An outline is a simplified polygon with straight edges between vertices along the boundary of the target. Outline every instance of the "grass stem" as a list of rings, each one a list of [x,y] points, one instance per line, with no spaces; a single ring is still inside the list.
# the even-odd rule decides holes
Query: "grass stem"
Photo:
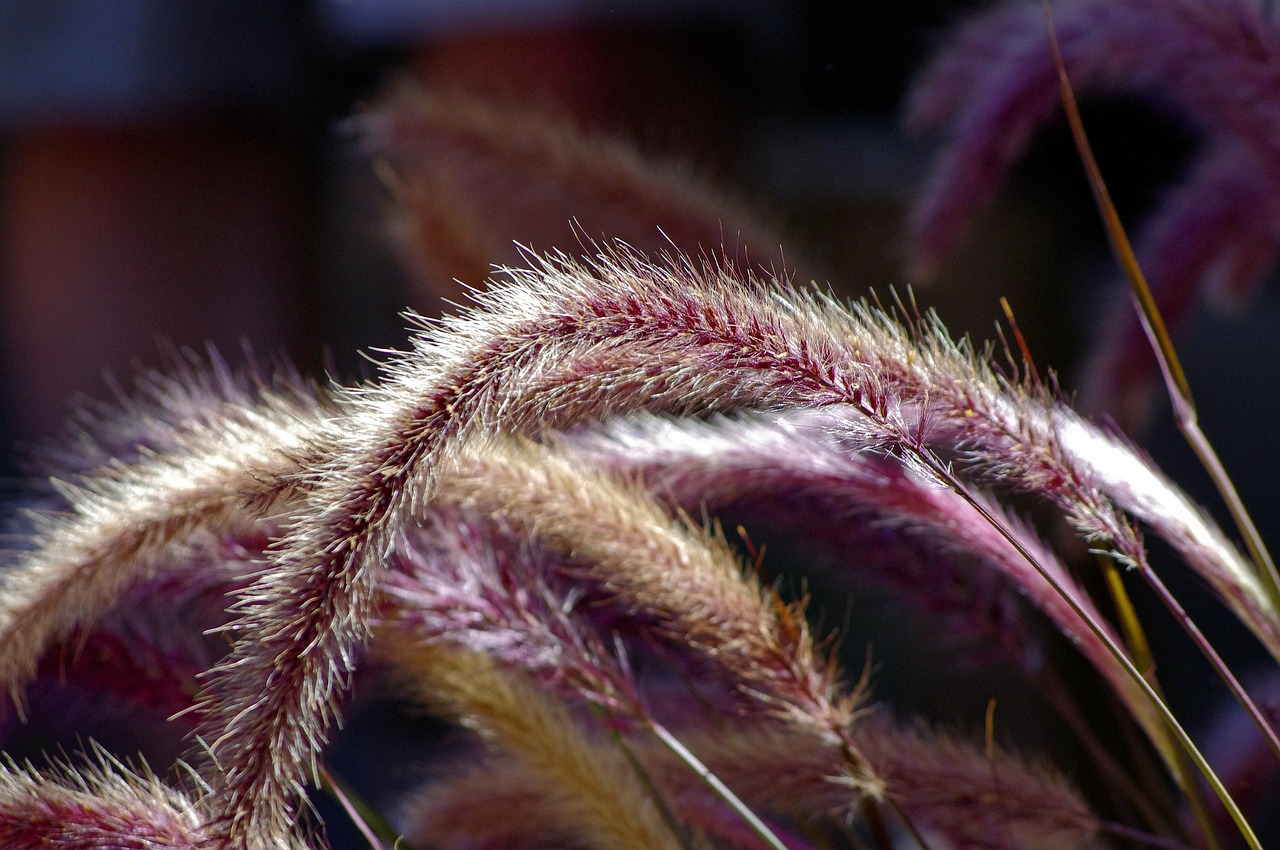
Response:
[[[1137,667],[1145,672],[1145,676],[1153,689],[1163,697],[1163,692],[1155,675],[1156,663],[1146,635],[1122,580],[1121,572],[1112,560],[1098,556],[1108,590],[1112,598],[1126,643]],[[1181,749],[1170,749],[1172,757],[1169,765],[1192,810],[1193,815],[1209,850],[1218,850],[1221,846],[1202,788],[1196,779],[1194,767]],[[1149,583],[1155,581],[1163,592],[1166,605],[1181,611],[1181,607],[1149,568],[1143,566],[1142,573]],[[1222,672],[1233,679],[1229,670],[1222,664]],[[1188,627],[1189,620],[1183,611],[1184,628]]]
[[[1069,606],[1120,665],[1167,725],[1180,747],[1185,751],[1224,807],[1251,850],[1263,850],[1256,834],[1227,788],[1158,692],[1135,666],[1133,662],[1107,631],[1013,534],[973,495],[940,458],[922,451],[921,458],[938,479],[967,501],[1008,542]]]
[[[319,768],[321,787],[335,799],[347,813],[353,823],[366,840],[372,850],[387,850],[392,847],[398,850],[412,850],[387,822],[343,780],[337,776],[325,765],[321,764]]]
[[[1072,136],[1114,253],[1129,282],[1140,320],[1159,364],[1179,429],[1212,479],[1243,538],[1259,578],[1264,587],[1274,615],[1280,612],[1280,572],[1232,481],[1199,424],[1198,414],[1189,383],[1161,314],[1145,278],[1093,154],[1067,73],[1055,32],[1048,0],[1042,0],[1051,48],[1057,68],[1061,97]]]
[[[692,770],[727,804],[751,827],[754,832],[774,850],[791,850],[781,840],[771,828],[704,764],[668,730],[661,724],[650,719],[648,725],[660,742]]]

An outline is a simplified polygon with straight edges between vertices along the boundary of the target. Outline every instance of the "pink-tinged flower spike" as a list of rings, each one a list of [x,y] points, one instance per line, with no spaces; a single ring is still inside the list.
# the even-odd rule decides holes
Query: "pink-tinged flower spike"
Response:
[[[876,739],[866,742],[880,772],[890,780],[887,790],[930,838],[931,845],[1009,850],[1034,847],[1095,848],[1106,846],[1100,835],[1108,829],[1061,776],[996,748],[986,753],[956,738],[920,728],[903,728],[872,714],[858,724]],[[743,791],[744,799],[758,810],[808,825],[843,824],[856,812],[856,797],[839,777],[831,774],[819,747],[777,724],[717,718],[704,726],[684,725],[677,732],[712,770]],[[408,795],[396,820],[410,841],[441,842],[447,848],[511,848],[519,846],[520,825],[546,825],[547,834],[554,835],[539,804],[539,778],[495,761],[452,772]],[[757,848],[758,842],[738,828],[697,779],[658,746],[637,740],[635,750],[681,821],[738,847]],[[788,834],[787,846],[804,847],[803,840]],[[1126,829],[1127,837],[1142,839]]]
[[[925,425],[930,444],[960,447],[976,465],[973,471],[994,484],[1037,495],[1056,503],[1087,538],[1113,544],[1123,559],[1138,563],[1146,561],[1141,543],[1115,511],[1112,501],[1142,520],[1168,542],[1202,575],[1275,657],[1280,658],[1280,622],[1256,576],[1221,530],[1138,450],[1118,437],[1106,434],[1065,407],[1018,394],[1018,388],[1000,389],[991,375],[961,356],[936,327],[921,329],[927,335],[915,342],[901,331],[876,347],[881,355],[901,347],[899,356],[911,371],[897,375],[896,357],[886,358],[882,369],[908,398],[927,399],[928,405],[910,418]],[[854,406],[825,407],[823,429],[834,438],[845,432],[854,436],[848,452],[858,451],[881,437],[868,433],[867,416]],[[731,455],[744,447],[724,448]],[[922,352],[913,357],[911,346]]]
[[[1116,436],[1107,435],[1070,410],[1062,407],[1051,412],[1062,449],[1080,461],[1085,481],[1152,528],[1182,556],[1189,565],[1214,588],[1220,598],[1253,633],[1274,658],[1280,660],[1280,623],[1256,574],[1245,565],[1238,552],[1214,522],[1136,448]]]
[[[445,769],[445,776],[413,790],[403,801],[394,822],[410,844],[450,850],[529,850],[563,848],[571,838],[553,820],[538,789],[545,784],[545,780],[506,760]],[[679,819],[693,832],[716,843],[712,846],[739,848],[743,850],[768,850],[769,845],[744,824],[742,820],[699,785],[686,786],[687,774],[662,789]],[[790,850],[815,850],[815,845],[792,830],[770,824]],[[617,748],[611,740],[596,740],[595,748]],[[680,773],[679,767],[671,766],[673,777]]]
[[[445,777],[431,780],[407,794],[392,821],[409,844],[451,850],[549,850],[573,845],[574,834],[560,827],[538,790],[546,780],[525,770],[519,763],[504,760],[496,763],[454,767],[445,771]]]
[[[458,295],[458,281],[474,286],[489,278],[495,265],[521,262],[515,245],[560,246],[583,245],[582,253],[591,252],[590,242],[606,234],[655,259],[670,251],[727,258],[741,267],[768,270],[785,265],[778,238],[739,205],[707,187],[687,168],[653,162],[623,141],[582,130],[562,117],[554,118],[514,104],[500,106],[457,92],[427,92],[404,84],[370,112],[352,120],[369,149],[389,162],[394,174],[399,236],[429,306],[443,294]]]
[[[972,559],[967,568],[938,557],[916,567],[911,552],[886,553],[892,565],[867,578],[902,588],[904,601],[933,616],[947,615],[961,630],[987,612],[974,608],[969,595],[955,601],[945,596],[950,586],[975,586],[991,580],[980,571],[1001,576],[1037,608],[1084,654],[1154,741],[1163,738],[1163,723],[1099,639],[1011,543],[961,496],[920,479],[892,460],[859,454],[855,445],[837,445],[825,434],[840,420],[830,415],[796,411],[771,417],[700,420],[672,420],[652,417],[612,420],[595,429],[572,432],[559,440],[567,450],[592,464],[639,478],[655,493],[688,510],[716,510],[740,500],[759,507],[753,512],[768,519],[783,512],[790,527],[810,516],[813,526],[804,531],[817,537],[835,535],[834,545],[847,554],[849,541],[839,529],[853,520],[865,528],[894,529],[923,540],[937,551]],[[1032,532],[997,505],[983,500],[988,510],[1105,629],[1105,619],[1059,560]],[[968,630],[990,637],[989,644],[1025,647],[1029,637],[1007,621],[993,624],[970,624]],[[875,572],[874,560],[854,557],[841,562],[844,569]],[[879,534],[874,545],[883,548],[885,540]]]
[[[138,463],[143,456],[183,449],[198,432],[220,432],[229,423],[261,431],[263,423],[312,415],[324,407],[324,392],[312,382],[305,380],[288,361],[276,360],[263,362],[247,351],[245,363],[234,368],[211,346],[203,357],[188,351],[170,353],[164,371],[145,371],[136,376],[129,388],[112,383],[114,398],[107,402],[88,398],[78,400],[65,434],[35,446],[27,474],[36,479],[52,478],[67,481]]]
[[[74,768],[67,766],[47,774],[11,763],[0,765],[0,845],[9,850],[38,850],[54,847],[70,850],[201,850],[209,845],[209,825],[194,799],[162,783],[149,773],[132,771],[100,750],[94,763]],[[254,850],[303,850],[298,842],[283,844],[256,844]]]
[[[467,433],[504,430],[535,431],[598,415],[650,406],[675,411],[776,403],[817,392],[836,400],[863,396],[848,375],[831,374],[836,385],[825,391],[829,368],[811,356],[804,332],[819,320],[789,317],[761,291],[708,268],[711,283],[700,281],[693,268],[652,266],[615,254],[588,268],[564,260],[525,272],[512,272],[513,285],[480,297],[489,310],[446,322],[393,365],[386,383],[350,393],[342,402],[349,412],[333,453],[302,482],[315,488],[308,506],[282,542],[279,566],[247,594],[238,653],[223,669],[225,733],[215,745],[215,755],[228,772],[214,796],[227,815],[224,838],[235,845],[250,833],[284,834],[291,819],[288,803],[301,793],[300,780],[330,726],[339,689],[351,670],[353,649],[366,638],[379,560],[391,542],[396,517],[414,492],[423,504],[433,496],[437,465],[448,447]]]
[[[597,636],[596,625],[578,611],[588,604],[600,615],[599,602],[583,598],[583,579],[628,567],[623,563],[584,565],[599,549],[590,540],[579,546],[565,536],[585,525],[611,539],[625,541],[644,531],[645,521],[660,517],[656,533],[644,550],[650,555],[638,573],[663,572],[683,587],[707,560],[694,554],[689,563],[673,564],[659,556],[672,540],[670,521],[643,495],[584,477],[566,494],[552,464],[531,465],[505,453],[498,463],[485,463],[465,475],[464,491],[474,493],[474,479],[488,479],[497,492],[517,494],[508,506],[524,520],[516,526],[492,521],[458,523],[454,510],[444,510],[416,521],[420,530],[406,534],[400,568],[390,572],[383,583],[383,619],[374,648],[383,662],[400,673],[431,666],[442,641],[484,652],[510,667],[518,668],[571,700],[603,707],[614,730],[635,728],[662,735],[659,721],[650,715],[647,703],[659,704],[665,717],[681,717],[680,707],[709,710],[712,703],[691,697],[683,681],[674,701],[664,696],[642,699],[625,657],[621,634],[613,632],[618,647],[608,652]],[[686,676],[691,656],[710,656],[704,665],[739,701],[730,713],[760,711],[760,690],[752,685],[742,694],[743,680],[760,681],[732,661],[743,652],[720,639],[692,649],[680,642],[670,651]],[[531,473],[553,484],[540,500],[537,537],[574,552],[576,557],[561,565],[574,587],[556,593],[546,584],[546,553],[527,544],[529,518],[519,494],[526,495]],[[661,605],[638,618],[641,642],[650,643],[664,631],[693,636],[686,616]],[[771,848],[783,846],[757,818],[721,788],[717,798],[729,800],[734,826],[718,825],[718,832],[745,830]],[[591,495],[605,510],[588,517],[577,495]],[[848,776],[848,761],[838,757],[832,771]],[[794,693],[765,703],[771,714]],[[620,513],[628,517],[623,526],[611,526],[609,521]],[[714,621],[716,606],[704,604],[701,610]],[[808,733],[826,737],[827,731],[804,724]]]
[[[234,591],[243,587],[260,567],[261,548],[234,545],[210,556],[194,556],[166,568],[162,574],[131,586],[98,619],[80,625],[65,643],[51,645],[44,653],[23,699],[31,706],[30,717],[44,732],[64,741],[108,727],[145,741],[150,762],[165,764],[184,750],[197,719],[191,714],[200,688],[199,678],[230,649],[226,636],[215,631],[228,620],[225,608]],[[0,729],[12,736],[25,734],[9,716]]]
[[[598,581],[626,607],[657,619],[660,631],[707,659],[725,679],[757,698],[769,715],[778,715],[835,751],[834,764],[842,747],[857,753],[856,735],[851,729],[857,698],[838,686],[836,667],[819,655],[800,610],[787,607],[746,572],[724,540],[670,517],[649,495],[534,443],[480,442],[449,458],[439,481],[438,498],[476,512],[494,514],[530,535],[541,545],[572,556],[582,573]],[[849,781],[869,795],[878,795],[878,781],[855,761],[847,766]]]
[[[1111,555],[1126,564],[1148,567],[1144,544],[1120,511],[1126,511],[1150,526],[1219,591],[1220,597],[1275,657],[1280,658],[1280,613],[1272,606],[1253,569],[1218,526],[1136,448],[1118,435],[1105,432],[1068,408],[1017,385],[1009,385],[992,376],[988,367],[960,357],[934,316],[915,330],[919,338],[894,340],[902,345],[913,344],[921,351],[917,358],[903,353],[903,361],[913,374],[895,377],[904,384],[929,390],[910,397],[921,405],[909,418],[920,442],[959,449],[968,462],[966,472],[1001,488],[1038,496],[1052,502],[1087,540],[1109,546]],[[862,445],[867,427],[867,412],[851,405],[855,413],[844,426],[857,436],[855,445]],[[966,377],[939,382],[939,375],[967,371]],[[829,408],[838,417],[839,406]]]
[[[1280,115],[1275,111],[1280,84],[1274,63],[1280,52],[1280,39],[1255,0],[1227,0],[1210,4],[1195,0],[1152,3],[1142,0],[1079,0],[1054,5],[1054,24],[1067,72],[1077,93],[1106,90],[1138,93],[1183,116],[1207,136],[1209,146],[1229,140],[1260,158],[1256,165],[1274,170]],[[1026,146],[1035,130],[1061,108],[1057,77],[1041,6],[1028,1],[1004,4],[966,24],[914,84],[904,112],[907,125],[919,131],[945,129],[949,140],[915,213],[913,257],[921,273],[934,266],[952,247],[973,211],[991,198],[1004,172]],[[986,70],[956,73],[969,64]]]
[[[400,654],[443,641],[490,655],[509,666],[523,670],[549,688],[596,705],[613,715],[629,721],[643,720],[645,712],[637,686],[629,672],[605,647],[592,621],[580,610],[583,600],[581,591],[557,591],[550,583],[553,561],[512,526],[440,507],[418,518],[396,547],[395,566],[383,577],[376,634],[394,633],[386,642],[375,637],[372,649],[378,659],[395,669],[401,662]]]
[[[1035,391],[1003,382],[931,322],[910,330],[866,304],[848,312],[826,299],[736,278],[723,268],[652,264],[616,250],[584,265],[559,256],[527,270],[511,270],[509,284],[476,296],[483,308],[432,327],[416,339],[414,350],[391,360],[385,380],[340,395],[341,426],[329,429],[333,442],[294,484],[307,492],[277,550],[273,569],[245,593],[234,656],[221,666],[217,759],[226,769],[215,787],[214,804],[227,813],[219,839],[235,846],[248,834],[284,834],[308,767],[328,733],[358,649],[367,638],[379,572],[406,510],[436,498],[440,464],[465,438],[494,433],[538,434],[595,418],[644,410],[704,414],[756,407],[850,405],[861,416],[848,427],[869,442],[927,466],[936,475],[949,474],[927,443],[963,449],[965,461],[1017,488],[1045,493],[1087,534],[1131,562],[1146,561],[1141,539],[1058,439],[1059,407]],[[1227,570],[1250,571],[1226,546]]]
[[[180,421],[161,409],[151,419],[139,418],[134,433],[142,447],[134,464],[109,463],[71,483],[53,482],[69,507],[65,513],[31,512],[31,529],[0,583],[0,680],[20,705],[21,688],[31,675],[38,657],[49,644],[65,638],[75,626],[94,622],[131,584],[150,580],[190,556],[192,549],[220,546],[222,537],[254,536],[291,497],[292,482],[285,477],[321,438],[320,402],[303,394],[279,395],[264,391],[262,397],[240,400],[230,397],[197,418]],[[146,449],[148,439],[167,447],[163,452]],[[122,434],[131,427],[119,424],[103,431]],[[185,407],[181,393],[174,403]],[[203,393],[197,385],[193,398]]]

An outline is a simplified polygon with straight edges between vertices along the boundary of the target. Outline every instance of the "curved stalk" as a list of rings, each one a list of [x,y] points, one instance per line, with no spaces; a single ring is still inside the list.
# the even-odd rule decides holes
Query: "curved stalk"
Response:
[[[941,459],[928,452],[921,452],[920,457],[930,471],[943,483],[963,498],[1015,547],[1035,570],[1070,606],[1097,638],[1102,642],[1138,688],[1145,694],[1178,743],[1190,758],[1224,807],[1251,850],[1263,850],[1256,834],[1232,796],[1207,760],[1156,690],[1135,666],[1126,653],[1097,621],[1051,574],[1022,543],[1004,529],[1002,525],[951,471]]]

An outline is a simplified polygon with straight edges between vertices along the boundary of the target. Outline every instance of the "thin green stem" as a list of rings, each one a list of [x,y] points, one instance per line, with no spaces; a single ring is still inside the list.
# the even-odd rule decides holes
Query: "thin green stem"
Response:
[[[942,460],[926,450],[919,450],[919,457],[938,478],[960,496],[990,524],[1032,567],[1066,603],[1115,659],[1134,683],[1145,695],[1221,802],[1251,850],[1263,850],[1259,840],[1231,794],[1165,702],[1106,630],[1044,566],[969,490],[951,471]]]
[[[1247,692],[1197,626],[1149,565],[1139,565],[1140,573],[1202,653],[1258,728],[1275,755],[1280,760],[1280,737]]]
[[[1099,555],[1098,560],[1101,565],[1106,583],[1116,609],[1123,634],[1136,666],[1146,671],[1145,676],[1155,691],[1163,698],[1163,691],[1155,675],[1155,660],[1144,630],[1124,586],[1120,571],[1112,560]],[[1169,749],[1172,759],[1169,765],[1189,803],[1208,850],[1218,850],[1221,846],[1202,788],[1196,780],[1194,769],[1185,752],[1175,747]],[[1181,610],[1180,605],[1160,583],[1167,604]],[[1143,564],[1141,571],[1150,583],[1153,579],[1158,582],[1151,570]],[[1183,612],[1184,629],[1190,621]],[[1232,676],[1223,665],[1226,676]]]
[[[373,850],[387,850],[392,847],[398,850],[411,850],[398,833],[352,788],[325,765],[321,764],[318,769],[322,788],[334,798],[342,807]]]
[[[677,842],[685,850],[693,850],[687,831],[680,822],[651,776],[622,734],[618,729],[612,728],[611,737],[630,766]]]
[[[774,850],[790,850],[764,821],[758,817],[745,803],[668,730],[656,721],[648,719],[647,724],[659,740],[664,745],[693,771],[727,804]]]
[[[1161,314],[1132,248],[1092,151],[1060,50],[1048,1],[1042,0],[1050,43],[1057,69],[1061,98],[1074,141],[1114,253],[1129,282],[1141,322],[1158,362],[1179,428],[1217,488],[1246,544],[1256,572],[1264,587],[1274,615],[1280,612],[1280,572],[1229,476],[1199,425],[1197,410],[1188,381]]]

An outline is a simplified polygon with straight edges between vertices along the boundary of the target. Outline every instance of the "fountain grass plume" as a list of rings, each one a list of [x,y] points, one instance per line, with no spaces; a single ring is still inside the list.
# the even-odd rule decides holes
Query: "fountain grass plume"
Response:
[[[870,444],[898,451],[909,460],[926,454],[925,434],[947,435],[983,470],[1021,488],[1051,490],[1079,526],[1132,563],[1146,557],[1134,531],[1095,486],[1096,471],[1078,469],[1058,436],[1063,412],[1025,388],[1008,386],[934,326],[909,330],[866,305],[850,313],[827,299],[736,276],[729,267],[676,262],[657,266],[625,251],[611,250],[588,265],[560,256],[508,274],[511,282],[479,295],[479,310],[425,329],[410,352],[388,362],[386,380],[339,395],[346,425],[321,463],[298,474],[307,502],[278,543],[275,568],[246,594],[237,628],[249,634],[222,669],[225,703],[210,708],[229,720],[214,744],[234,766],[213,796],[227,795],[229,840],[263,828],[269,834],[286,829],[290,799],[300,793],[299,778],[324,739],[358,648],[367,637],[377,570],[371,556],[387,550],[402,514],[435,497],[440,467],[450,450],[471,435],[498,432],[537,434],[594,418],[642,410],[682,413],[848,404],[863,414],[855,426]],[[912,419],[912,407],[928,399],[928,415]]]
[[[208,379],[184,381],[149,378],[150,405],[132,401],[123,411],[83,426],[77,443],[82,463],[46,453],[46,461],[68,478],[49,480],[67,506],[59,511],[40,507],[26,514],[26,529],[0,584],[0,678],[20,707],[21,691],[45,647],[100,616],[132,585],[157,577],[166,567],[190,560],[194,552],[240,534],[255,535],[288,497],[289,487],[283,475],[312,444],[321,401],[298,385],[283,391],[244,392],[238,382],[220,380],[216,369]]]
[[[939,615],[956,626],[955,641],[971,629],[984,636],[983,646],[1005,646],[1015,664],[1034,641],[1012,617],[992,625],[967,594],[954,601],[947,593],[957,585],[979,588],[994,581],[1021,594],[1052,621],[1090,661],[1152,738],[1162,737],[1160,722],[1108,651],[1058,593],[1033,570],[1023,555],[962,497],[930,480],[924,480],[891,458],[864,453],[866,448],[831,438],[831,433],[848,434],[846,420],[859,414],[838,408],[821,412],[799,410],[769,417],[675,420],[647,417],[618,421],[559,437],[567,450],[624,474],[636,474],[653,490],[684,509],[721,510],[739,500],[752,505],[753,528],[772,517],[793,530],[808,517],[811,539],[832,538],[826,546],[852,556],[841,567],[851,575],[900,588],[903,602],[937,624]],[[987,508],[1054,577],[1099,622],[1106,621],[1055,554],[1015,517],[1005,516],[1000,506],[986,499]],[[895,552],[886,529],[920,540],[933,554],[933,558],[905,546]],[[876,535],[861,547],[840,532],[850,526]],[[916,572],[908,562],[927,557],[927,568]],[[967,564],[949,563],[946,554],[971,561]]]
[[[560,833],[581,834],[590,846],[620,850],[680,850],[680,839],[663,820],[659,809],[620,751],[593,748],[563,702],[535,686],[528,676],[499,668],[489,654],[437,644],[432,650],[399,656],[409,662],[403,669],[418,696],[437,711],[459,718],[516,760],[527,774],[539,777],[539,795],[544,807],[541,819],[557,825]]]
[[[832,418],[826,438],[849,451],[891,453],[909,469],[937,476],[936,449],[952,451],[966,473],[1012,490],[1038,493],[1060,508],[1081,531],[1129,563],[1146,558],[1140,540],[1105,492],[1152,523],[1218,584],[1257,632],[1272,635],[1274,618],[1228,542],[1139,455],[1038,391],[1000,378],[969,349],[950,340],[933,319],[907,325],[867,304],[847,310],[826,298],[740,275],[730,267],[675,261],[660,266],[616,248],[587,264],[557,256],[509,273],[510,281],[484,295],[476,312],[424,328],[414,350],[391,360],[384,380],[341,391],[323,404],[283,402],[276,397],[229,407],[221,431],[204,422],[167,448],[146,452],[138,463],[91,475],[71,495],[77,508],[31,549],[29,567],[15,570],[11,603],[13,622],[38,622],[43,599],[66,598],[64,588],[78,589],[83,601],[53,607],[46,631],[11,630],[30,645],[12,656],[27,665],[58,635],[98,611],[191,533],[224,532],[239,521],[257,529],[266,516],[282,530],[266,554],[271,564],[243,594],[229,633],[237,640],[232,655],[219,665],[204,708],[216,771],[206,805],[219,812],[221,841],[288,835],[292,809],[368,633],[384,554],[394,549],[402,523],[444,495],[449,464],[466,441],[501,433],[534,436],[590,420],[645,410],[671,414],[825,408],[857,415]],[[802,621],[779,610],[777,625],[802,629]],[[33,668],[18,665],[9,674],[19,684]],[[586,499],[582,516],[600,506]]]

